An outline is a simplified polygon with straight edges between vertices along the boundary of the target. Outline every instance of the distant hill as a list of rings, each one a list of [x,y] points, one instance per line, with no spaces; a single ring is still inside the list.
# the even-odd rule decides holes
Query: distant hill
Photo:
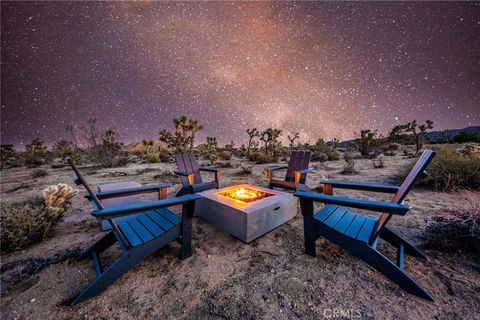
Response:
[[[142,141],[137,141],[139,142],[132,142],[126,145],[126,150],[130,151],[128,152],[133,152],[137,151],[142,152],[144,151],[144,147]],[[158,148],[159,147],[166,148],[166,144],[164,142],[158,141],[154,141],[153,148],[153,150],[157,150]]]
[[[458,135],[461,132],[465,132],[480,133],[480,126],[472,126],[461,129],[451,129],[445,130],[445,134],[451,139]],[[426,133],[425,136],[426,139],[431,142],[434,143],[438,142],[441,138],[441,136],[440,131],[432,131]],[[351,139],[353,140],[348,140],[340,142],[339,145],[341,147],[347,147],[355,143],[355,139]]]

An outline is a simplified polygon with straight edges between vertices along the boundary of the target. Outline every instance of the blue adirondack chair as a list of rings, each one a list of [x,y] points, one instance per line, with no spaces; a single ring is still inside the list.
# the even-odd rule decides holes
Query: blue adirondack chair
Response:
[[[315,241],[320,236],[330,240],[364,261],[390,279],[406,291],[433,302],[431,295],[425,290],[411,277],[405,272],[404,265],[405,253],[418,258],[426,259],[425,255],[386,226],[393,215],[405,215],[411,208],[403,203],[406,196],[418,178],[427,174],[425,170],[435,155],[434,151],[426,149],[400,187],[361,183],[333,181],[329,180],[320,182],[324,185],[324,194],[303,191],[299,189],[294,195],[300,198],[301,209],[304,219],[305,252],[314,257],[316,253]],[[333,196],[333,187],[395,194],[390,202],[372,201]],[[397,248],[397,260],[395,264],[376,249],[379,237]],[[384,213],[378,219],[364,215],[354,211],[348,208],[355,208]],[[321,202],[327,204],[315,214],[313,202]]]
[[[182,194],[196,193],[212,189],[219,189],[220,177],[221,173],[219,169],[215,168],[211,168],[199,167],[195,155],[191,153],[181,153],[176,155],[176,161],[178,169],[175,174],[179,175],[182,184],[182,188],[178,191],[177,196],[184,195]],[[214,181],[203,182],[200,171],[213,172],[215,177]]]
[[[71,304],[74,305],[100,293],[125,273],[144,259],[172,241],[179,239],[181,243],[180,260],[191,256],[191,235],[195,201],[201,197],[194,194],[147,202],[131,203],[107,208],[103,205],[102,200],[151,192],[158,192],[158,188],[153,189],[148,187],[128,189],[94,193],[78,171],[73,162],[69,159],[68,161],[80,181],[75,182],[83,185],[87,191],[87,198],[93,207],[92,216],[110,224],[111,230],[107,232],[98,240],[90,246],[79,256],[78,260],[92,258],[97,277],[72,300]],[[99,254],[114,244],[118,244],[122,251],[122,255],[104,271]],[[182,214],[181,218],[167,208],[182,204]]]
[[[299,185],[305,184],[306,178],[307,173],[313,171],[313,168],[309,168],[309,164],[311,156],[311,151],[291,151],[290,157],[288,165],[282,165],[272,166],[265,169],[266,175],[269,181],[269,188],[272,189],[276,187],[285,189],[296,190]],[[283,170],[287,170],[284,181],[273,178],[273,171]]]
[[[98,197],[102,197],[102,204],[104,208],[116,207],[130,204],[139,203],[143,201],[141,194],[148,193],[158,193],[158,200],[167,198],[167,191],[171,184],[164,183],[155,185],[143,186],[135,182],[118,182],[116,183],[98,184]],[[85,180],[72,160],[68,159],[67,161],[73,171],[74,182],[78,185],[83,185],[87,190],[91,187],[85,184]],[[112,229],[111,225],[108,221],[97,218],[100,223],[100,227],[102,231],[108,231]],[[128,218],[117,218],[117,222],[123,219],[129,219]]]

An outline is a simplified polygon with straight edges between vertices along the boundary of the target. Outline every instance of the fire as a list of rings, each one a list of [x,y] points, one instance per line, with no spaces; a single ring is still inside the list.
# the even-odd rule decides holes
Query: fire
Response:
[[[237,187],[226,191],[220,194],[222,195],[229,198],[247,203],[255,201],[262,199],[271,195],[269,193],[254,189],[246,187]]]

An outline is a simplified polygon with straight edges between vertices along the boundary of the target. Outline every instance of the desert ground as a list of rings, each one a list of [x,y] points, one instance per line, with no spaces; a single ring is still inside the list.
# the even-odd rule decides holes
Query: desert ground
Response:
[[[100,236],[98,221],[91,217],[89,203],[83,198],[84,190],[79,189],[79,194],[73,200],[72,206],[49,239],[19,251],[2,256],[1,267],[2,292],[1,311],[3,319],[226,319],[315,319],[331,317],[337,312],[343,311],[343,318],[394,319],[480,319],[480,260],[461,252],[454,254],[425,249],[428,261],[407,257],[406,270],[433,295],[435,302],[429,302],[407,293],[366,264],[335,245],[322,239],[317,241],[317,257],[313,258],[304,254],[302,217],[298,206],[296,218],[247,245],[197,217],[194,221],[193,238],[193,256],[181,262],[177,257],[180,246],[177,242],[168,245],[136,266],[98,296],[71,308],[67,302],[93,279],[95,274],[91,261],[76,262],[75,258],[83,248]],[[435,192],[415,188],[406,200],[414,208],[404,217],[393,217],[390,226],[422,249],[421,233],[430,217],[462,203],[464,194]],[[95,187],[100,183],[134,181],[144,184],[170,182],[169,196],[173,196],[180,187],[178,177],[174,176],[175,164],[132,164],[119,168],[80,167],[87,181]],[[18,201],[41,194],[44,187],[61,182],[74,185],[69,167],[53,169],[45,165],[48,175],[35,180],[31,178],[33,169],[15,168],[2,170],[0,191],[3,200]],[[385,158],[385,168],[373,169],[372,160],[357,160],[356,168],[360,174],[347,176],[339,174],[344,164],[343,160],[310,164],[317,170],[307,176],[307,185],[313,189],[318,186],[322,177],[346,180],[382,183],[393,183],[392,177],[402,165],[411,160],[399,155]],[[221,187],[244,182],[262,186],[268,185],[263,169],[268,165],[253,165],[252,175],[242,175],[241,159],[232,159],[230,168],[222,168]],[[334,194],[367,199],[389,199],[387,195],[337,189]],[[112,261],[121,251],[115,247],[102,254],[104,264]],[[396,250],[381,241],[378,249],[394,259]],[[213,179],[207,172],[203,179]]]

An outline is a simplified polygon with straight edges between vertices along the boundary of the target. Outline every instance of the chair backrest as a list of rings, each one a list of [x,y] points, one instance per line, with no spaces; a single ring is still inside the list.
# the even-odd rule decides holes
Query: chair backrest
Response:
[[[408,193],[412,188],[418,179],[426,174],[425,170],[430,163],[434,157],[436,153],[430,149],[426,149],[416,163],[401,185],[399,189],[393,197],[390,202],[399,204],[403,202]],[[371,244],[379,235],[392,216],[392,214],[383,213],[380,217],[377,222],[377,227],[372,236],[370,240]]]
[[[311,151],[292,151],[290,157],[286,174],[285,181],[290,182],[295,182],[294,172],[300,170],[306,169],[308,168],[311,156]],[[302,174],[300,180],[300,184],[304,184],[306,179],[306,174]]]
[[[73,176],[74,180],[77,185],[83,185],[89,194],[95,206],[99,209],[104,209],[104,207],[101,202],[92,190],[88,184],[82,176],[79,171],[72,159],[68,158],[70,159],[67,159],[68,164],[70,165],[73,171]]]
[[[200,173],[200,169],[194,154],[190,153],[185,153],[183,154],[177,154],[176,159],[178,170],[179,172],[183,172],[189,174],[194,174],[194,184],[202,183],[202,179]],[[180,176],[181,181],[183,187],[187,187],[191,185],[190,184],[186,176]]]

